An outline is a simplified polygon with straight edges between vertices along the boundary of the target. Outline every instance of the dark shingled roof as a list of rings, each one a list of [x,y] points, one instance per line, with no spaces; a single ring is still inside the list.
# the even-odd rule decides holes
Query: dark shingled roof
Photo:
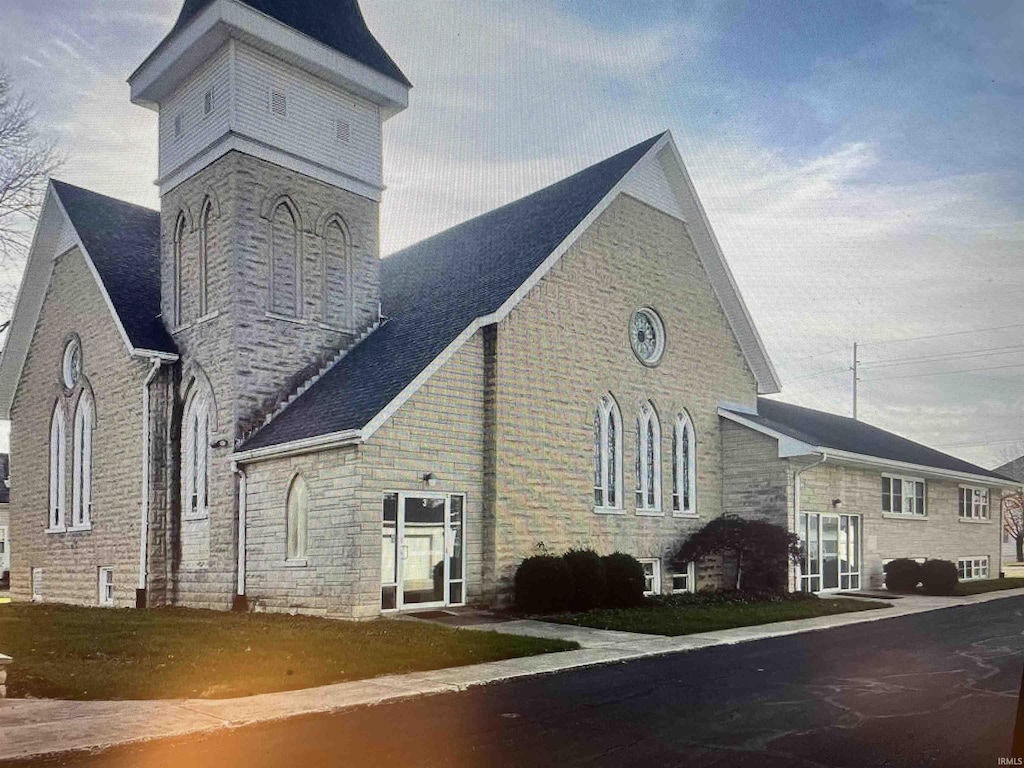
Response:
[[[993,469],[994,472],[1000,475],[1013,478],[1019,482],[1024,483],[1024,455]]]
[[[770,399],[758,398],[758,414],[754,415],[739,411],[733,411],[738,415],[762,426],[814,446],[827,448],[933,468],[985,476],[1002,480],[1012,480],[996,473],[858,420]]]
[[[382,261],[382,303],[387,322],[368,337],[270,423],[259,430],[242,447],[247,450],[364,427],[477,318],[496,312],[659,139],[659,135],[537,192],[418,243]]]
[[[375,70],[407,86],[412,85],[369,30],[356,0],[240,0],[251,7]],[[177,21],[168,38],[183,28],[214,0],[186,0]]]
[[[160,318],[160,213],[58,181],[52,180],[53,186],[93,263],[133,346],[137,348],[170,353],[177,351]]]

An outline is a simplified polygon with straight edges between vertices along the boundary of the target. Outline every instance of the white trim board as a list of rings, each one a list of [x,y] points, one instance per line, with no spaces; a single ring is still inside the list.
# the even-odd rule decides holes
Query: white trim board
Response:
[[[687,225],[695,246],[732,330],[762,393],[777,393],[780,388],[777,376],[719,248],[701,207],[670,132],[665,132],[519,287],[506,300],[495,312],[476,318],[411,382],[367,424],[359,432],[361,442],[365,442],[446,363],[480,328],[502,321],[547,274],[605,211],[619,195],[633,189],[631,196],[642,193],[643,184],[638,186],[634,174],[649,174],[651,163],[656,163],[663,169],[670,168],[674,159],[679,175],[674,183],[668,170],[666,175],[684,211],[688,208],[694,212],[695,226]],[[293,443],[302,443],[306,450],[315,450],[319,437],[260,449],[261,458],[291,451]],[[332,444],[332,435],[322,437],[325,448]],[[745,331],[737,334],[737,328]]]

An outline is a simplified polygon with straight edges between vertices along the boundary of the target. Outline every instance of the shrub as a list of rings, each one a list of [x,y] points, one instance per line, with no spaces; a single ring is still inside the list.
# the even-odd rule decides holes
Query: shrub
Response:
[[[645,580],[643,568],[637,559],[627,554],[618,552],[602,557],[605,573],[607,586],[603,604],[608,607],[619,608],[634,607],[643,604]]]
[[[781,526],[762,520],[753,520],[727,515],[714,519],[690,536],[679,549],[673,559],[673,565],[680,568],[709,556],[728,558],[736,567],[735,589],[785,591],[788,561],[799,562],[801,551],[798,537]]]
[[[890,591],[899,592],[912,592],[921,581],[921,565],[912,559],[904,558],[899,558],[891,561],[882,567],[885,573],[885,585]]]
[[[950,561],[938,559],[930,559],[920,566],[921,581],[925,592],[930,595],[953,595],[959,581],[957,565]]]
[[[594,551],[589,549],[571,549],[561,557],[568,572],[568,580],[571,585],[571,590],[568,609],[576,611],[585,611],[601,606],[605,598],[607,581],[604,564],[601,557]]]
[[[568,607],[572,593],[572,583],[569,571],[563,559],[553,555],[539,555],[527,558],[520,563],[514,578],[515,604],[518,610],[525,613],[544,613],[562,611]]]

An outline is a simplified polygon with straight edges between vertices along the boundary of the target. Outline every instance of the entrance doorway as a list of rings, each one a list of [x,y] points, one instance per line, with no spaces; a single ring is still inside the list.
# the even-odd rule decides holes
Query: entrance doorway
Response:
[[[465,603],[464,549],[465,545],[465,499],[464,495],[418,492],[384,494],[382,509],[381,610],[399,610],[410,607],[425,608],[460,605]]]
[[[862,535],[861,516],[855,515],[800,513],[799,535],[803,552],[801,564],[801,590],[808,592],[823,592],[861,589],[861,541]]]

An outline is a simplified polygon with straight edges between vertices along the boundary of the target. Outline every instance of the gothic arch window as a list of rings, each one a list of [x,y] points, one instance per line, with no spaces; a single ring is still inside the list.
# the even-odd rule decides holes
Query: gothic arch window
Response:
[[[181,480],[182,516],[187,519],[201,519],[209,516],[209,452],[211,437],[211,411],[213,403],[212,393],[206,380],[197,377],[186,400],[182,425],[181,468]]]
[[[302,305],[301,286],[301,271],[299,259],[299,218],[296,211],[287,199],[282,199],[274,207],[270,218],[271,230],[270,299],[270,312],[289,317],[300,317]]]
[[[354,286],[353,263],[349,236],[343,220],[337,216],[331,216],[323,230],[323,273],[324,277],[323,296],[323,317],[326,324],[336,328],[351,329],[354,325],[353,313],[354,303]]]
[[[214,206],[211,199],[207,198],[204,202],[200,218],[200,242],[198,272],[198,316],[203,317],[209,312],[208,299],[208,274],[211,246],[213,239],[212,221],[215,216]]]
[[[307,550],[308,503],[308,493],[306,483],[302,475],[298,474],[293,479],[289,487],[286,504],[287,532],[287,538],[286,559],[290,561],[305,560]]]
[[[186,220],[184,214],[180,213],[175,224],[173,240],[173,306],[172,310],[174,321],[178,326],[184,323],[183,305],[183,248],[186,229]]]
[[[75,414],[73,431],[72,516],[71,528],[89,528],[91,524],[92,495],[93,437],[95,418],[95,408],[93,398],[88,390],[83,390],[78,402]]]
[[[684,411],[677,416],[673,431],[672,458],[673,481],[672,483],[673,513],[696,515],[696,439],[692,421],[687,413]]]
[[[661,464],[660,447],[661,437],[659,420],[651,402],[645,402],[641,405],[636,421],[636,434],[635,473],[636,477],[635,496],[637,512],[661,512]]]
[[[621,415],[617,404],[611,395],[606,394],[601,399],[594,413],[594,500],[596,510],[616,510],[622,507],[621,491],[622,485],[622,430]]]
[[[48,530],[55,531],[65,529],[66,483],[66,433],[65,414],[59,401],[54,408],[51,420],[49,455],[49,507]]]

